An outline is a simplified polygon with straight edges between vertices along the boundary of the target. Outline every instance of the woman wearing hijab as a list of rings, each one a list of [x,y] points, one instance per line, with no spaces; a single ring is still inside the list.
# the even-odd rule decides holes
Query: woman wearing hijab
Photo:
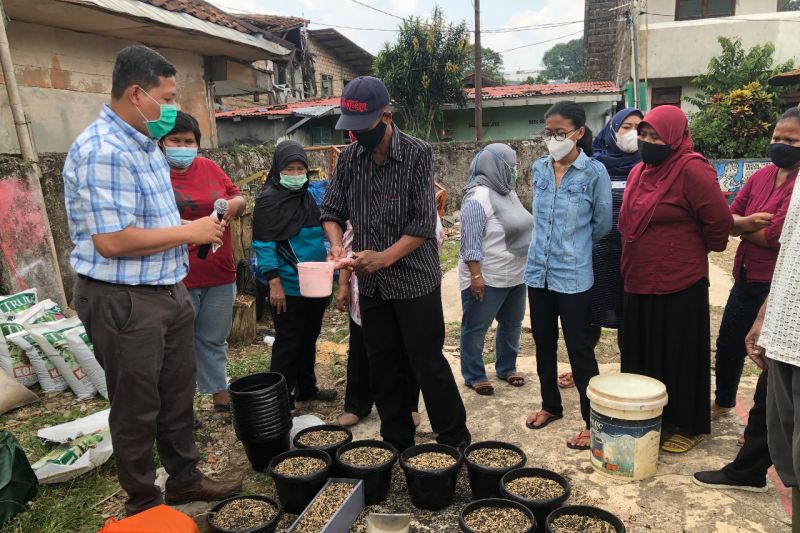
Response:
[[[669,437],[662,445],[662,450],[673,453],[685,453],[704,440],[702,435],[710,432],[710,335],[708,287],[708,252],[725,250],[733,219],[717,181],[716,173],[702,155],[694,152],[685,114],[675,106],[660,106],[649,112],[638,127],[641,163],[630,173],[618,222],[623,244],[621,265],[625,288],[621,337],[621,371],[650,376],[664,382],[670,399],[663,415],[665,432]]]
[[[270,300],[276,332],[276,338],[273,346],[270,370],[283,374],[293,400],[302,401],[314,400],[329,401],[336,397],[336,390],[319,390],[316,385],[315,370],[316,342],[321,329],[322,319],[330,298],[311,298],[300,296],[297,266],[299,262],[322,262],[326,260],[326,251],[318,206],[309,191],[307,175],[308,162],[306,153],[300,144],[294,141],[285,141],[277,145],[265,186],[257,197],[253,218],[253,250],[256,255],[257,269],[268,279]]]
[[[594,283],[590,293],[591,303],[591,328],[590,332],[592,343],[595,347],[600,338],[602,328],[618,329],[622,314],[624,286],[620,271],[621,241],[617,226],[624,191],[629,173],[641,160],[638,153],[637,127],[643,117],[642,112],[634,108],[626,108],[615,114],[595,139],[593,145],[595,158],[605,166],[611,179],[612,189],[612,206],[613,224],[610,233],[592,246]],[[566,389],[574,385],[571,371],[559,375],[559,386]]]
[[[513,187],[518,175],[517,157],[514,150],[506,144],[494,143],[478,152],[472,162],[470,176],[464,192],[461,214],[461,250],[459,264],[459,274],[463,313],[460,338],[461,370],[465,383],[480,395],[491,395],[495,391],[487,378],[482,357],[486,332],[493,321],[497,320],[495,373],[499,378],[516,387],[524,386],[524,379],[516,373],[516,361],[519,350],[519,338],[525,311],[525,287],[522,281],[530,239],[532,217],[521,203]]]

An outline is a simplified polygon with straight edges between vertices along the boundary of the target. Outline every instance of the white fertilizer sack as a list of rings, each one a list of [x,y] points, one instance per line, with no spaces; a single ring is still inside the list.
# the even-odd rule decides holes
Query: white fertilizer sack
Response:
[[[84,327],[81,325],[65,331],[63,333],[70,349],[90,380],[101,396],[108,399],[108,394],[106,380],[104,371],[95,357],[93,350],[93,346],[89,339]]]
[[[77,316],[69,319],[58,320],[54,322],[34,323],[26,323],[25,327],[34,339],[40,348],[49,358],[67,382],[72,390],[79,399],[89,399],[98,391],[74,356],[64,335],[67,330],[83,326]]]
[[[110,458],[113,452],[108,423],[109,409],[57,426],[41,429],[36,433],[39,438],[48,441],[62,443],[62,446],[51,452],[32,466],[40,483],[56,483],[66,481],[81,475],[100,466]]]
[[[21,328],[21,331],[9,335],[6,339],[9,345],[14,347],[20,350],[26,354],[33,368],[39,383],[44,393],[58,393],[70,388],[59,371],[52,363],[48,357],[38,349],[35,341],[27,331]]]
[[[26,351],[9,342],[6,337],[12,334],[25,331],[22,326],[14,322],[10,322],[0,321],[0,367],[9,376],[13,378],[19,383],[27,387],[31,387],[38,381],[37,376]]]
[[[37,295],[37,289],[30,289],[11,295],[4,295],[0,296],[0,319],[5,319],[10,320],[16,315],[36,304],[38,300]]]

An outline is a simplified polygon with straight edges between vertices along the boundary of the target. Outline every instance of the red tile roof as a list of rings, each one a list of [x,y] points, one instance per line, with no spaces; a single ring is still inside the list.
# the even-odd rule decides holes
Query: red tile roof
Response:
[[[261,106],[216,113],[216,118],[250,117],[286,115],[292,115],[298,109],[320,106],[338,106],[340,102],[340,97],[332,97],[323,99],[304,100],[285,104],[280,104],[268,106]]]
[[[482,91],[483,99],[515,98],[520,97],[543,96],[595,93],[619,93],[620,89],[614,82],[583,82],[559,84],[529,84],[510,86],[485,87]],[[467,98],[471,100],[475,98],[475,89],[465,89]]]
[[[243,33],[253,33],[233,16],[203,0],[139,0],[168,11],[188,14],[197,18],[203,20],[226,27],[234,29]]]
[[[265,29],[269,31],[283,32],[298,27],[308,24],[309,20],[297,17],[289,17],[261,14],[249,14],[247,15],[238,15],[238,18],[254,26]]]

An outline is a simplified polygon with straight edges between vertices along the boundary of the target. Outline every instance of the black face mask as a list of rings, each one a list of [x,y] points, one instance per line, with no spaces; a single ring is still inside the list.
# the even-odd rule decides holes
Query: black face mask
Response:
[[[800,147],[797,147],[782,143],[774,143],[770,145],[770,157],[773,163],[777,166],[784,169],[792,168],[800,162]]]
[[[638,143],[640,155],[643,162],[652,165],[658,165],[665,161],[671,154],[672,150],[670,146],[666,145],[655,144],[639,140]]]
[[[375,128],[370,130],[359,132],[352,132],[361,146],[370,151],[374,150],[382,141],[386,131],[387,125],[382,119]]]

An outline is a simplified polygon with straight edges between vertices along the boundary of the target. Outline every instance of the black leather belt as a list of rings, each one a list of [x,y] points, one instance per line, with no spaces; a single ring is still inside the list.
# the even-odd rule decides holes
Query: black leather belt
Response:
[[[90,277],[83,274],[78,274],[78,278],[87,282],[126,288],[136,288],[156,290],[163,290],[170,291],[175,289],[176,285],[131,285],[121,284],[99,280]]]

